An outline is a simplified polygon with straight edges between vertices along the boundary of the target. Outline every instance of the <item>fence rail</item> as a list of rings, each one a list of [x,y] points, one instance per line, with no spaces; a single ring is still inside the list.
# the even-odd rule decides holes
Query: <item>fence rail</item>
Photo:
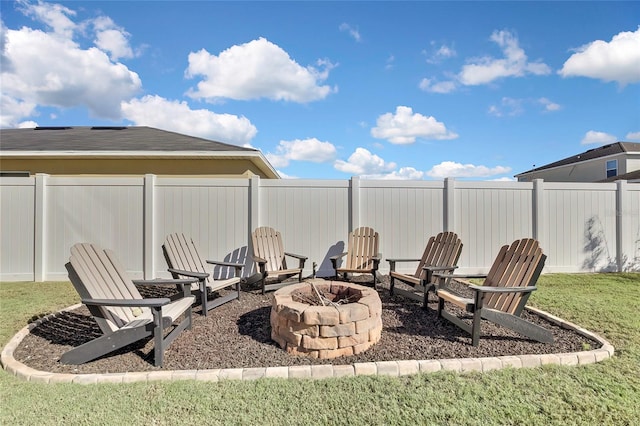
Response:
[[[465,245],[459,264],[461,272],[486,272],[501,245],[523,237],[538,238],[548,258],[544,272],[623,271],[640,270],[640,185],[620,181],[613,183],[502,182],[424,181],[339,180],[262,180],[258,177],[242,179],[139,177],[56,177],[40,174],[32,177],[0,177],[0,281],[37,281],[67,279],[65,268],[71,246],[77,242],[92,242],[115,250],[132,276],[149,278],[168,276],[161,246],[166,234],[182,232],[193,237],[205,258],[245,263],[244,275],[249,275],[255,270],[251,259],[250,232],[258,226],[271,226],[281,231],[286,250],[308,256],[306,275],[310,273],[314,261],[321,276],[333,273],[328,257],[344,251],[348,232],[359,226],[371,226],[380,233],[382,258],[419,258],[429,237],[441,231],[456,231]],[[224,276],[229,272],[219,268],[214,274]],[[389,263],[382,261],[382,273],[387,271]],[[412,271],[416,265],[406,264],[406,272]]]

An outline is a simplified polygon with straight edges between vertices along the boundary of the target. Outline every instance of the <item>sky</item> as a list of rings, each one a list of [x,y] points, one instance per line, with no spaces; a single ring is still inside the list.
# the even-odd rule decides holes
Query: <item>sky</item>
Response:
[[[463,180],[514,180],[515,174],[616,141],[640,142],[640,2],[460,2],[365,2],[345,2],[93,1],[51,2],[36,1],[1,1],[1,79],[0,128],[47,126],[148,126],[260,150],[283,178],[344,179],[359,175],[362,179]]]

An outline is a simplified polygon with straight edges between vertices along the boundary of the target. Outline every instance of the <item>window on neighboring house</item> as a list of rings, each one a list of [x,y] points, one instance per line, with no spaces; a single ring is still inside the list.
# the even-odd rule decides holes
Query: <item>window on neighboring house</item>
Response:
[[[618,171],[617,160],[610,160],[606,162],[606,176],[607,178],[616,176],[618,175]]]

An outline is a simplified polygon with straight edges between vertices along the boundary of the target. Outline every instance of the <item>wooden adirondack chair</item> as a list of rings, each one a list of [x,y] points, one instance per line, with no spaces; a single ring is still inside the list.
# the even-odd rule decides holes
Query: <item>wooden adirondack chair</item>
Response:
[[[438,315],[447,319],[462,329],[471,334],[473,347],[479,344],[481,319],[485,319],[513,330],[531,339],[545,343],[553,343],[553,337],[550,331],[523,319],[520,316],[531,293],[536,290],[535,284],[543,268],[546,258],[537,240],[531,239],[515,240],[510,246],[506,245],[501,248],[488,274],[484,275],[474,275],[434,274],[446,279],[444,283],[435,291],[439,300]],[[459,282],[459,278],[485,278],[482,286],[468,284],[469,289],[473,291],[473,298],[463,297],[446,287],[452,278]],[[472,324],[468,324],[457,316],[445,310],[445,301],[473,314]]]
[[[428,292],[435,290],[437,280],[433,276],[433,272],[452,272],[455,268],[461,253],[463,244],[457,234],[453,232],[443,232],[430,237],[421,259],[387,259],[390,265],[390,294],[398,294],[411,299],[423,302],[423,307],[426,308],[428,301]],[[416,270],[412,275],[404,274],[396,271],[396,263],[401,262],[419,262]],[[395,288],[395,279],[414,287],[409,290],[399,288]]]
[[[263,295],[268,290],[274,290],[293,283],[289,282],[282,284],[282,280],[298,274],[298,282],[302,281],[302,274],[307,257],[297,254],[284,251],[281,233],[270,227],[257,227],[252,234],[253,258],[258,265]],[[290,268],[287,266],[286,257],[291,257],[298,260],[298,264],[297,268]],[[267,284],[267,279],[276,279],[275,283]]]
[[[331,257],[330,259],[335,270],[335,280],[342,274],[345,280],[350,273],[369,273],[373,275],[373,280],[374,288],[377,288],[377,272],[379,267],[380,257],[378,250],[379,246],[379,234],[370,227],[361,227],[356,229],[349,234],[347,252]],[[339,258],[346,257],[343,267],[337,267],[337,262]]]
[[[103,335],[68,351],[62,355],[60,362],[64,364],[81,364],[92,360],[150,336],[154,338],[154,366],[162,366],[164,351],[183,330],[191,328],[191,306],[196,298],[190,294],[190,285],[194,280],[131,280],[113,253],[91,244],[81,243],[73,245],[69,262],[65,265],[72,283],[102,331]],[[183,289],[182,297],[144,299],[134,284],[172,284],[181,285]],[[164,329],[172,327],[171,331],[164,337]]]
[[[207,316],[208,311],[225,303],[240,298],[241,272],[242,264],[210,260],[203,262],[192,239],[180,233],[174,233],[167,236],[162,247],[168,266],[168,270],[174,278],[197,278],[198,282],[192,286],[192,290],[199,292],[203,315]],[[205,263],[225,267],[231,267],[235,269],[235,274],[232,278],[220,279],[214,279],[211,274],[206,272]],[[236,287],[232,293],[209,300],[209,294],[230,287]]]

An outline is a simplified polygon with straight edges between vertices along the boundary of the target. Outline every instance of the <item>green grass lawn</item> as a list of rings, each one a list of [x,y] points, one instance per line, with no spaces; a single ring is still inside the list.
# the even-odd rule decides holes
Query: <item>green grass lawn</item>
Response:
[[[231,381],[211,383],[191,381],[100,385],[46,384],[28,383],[0,371],[0,424],[14,425],[39,424],[125,424],[129,425],[168,424],[354,424],[549,425],[632,425],[640,423],[640,274],[555,274],[542,276],[530,304],[578,324],[607,338],[616,348],[615,358],[593,365],[573,367],[548,366],[534,369],[512,369],[463,375],[447,372],[397,378],[383,377],[356,377],[321,380],[296,380],[264,379],[249,382]],[[69,283],[0,283],[0,344],[4,344],[31,319],[78,302],[78,297]]]

